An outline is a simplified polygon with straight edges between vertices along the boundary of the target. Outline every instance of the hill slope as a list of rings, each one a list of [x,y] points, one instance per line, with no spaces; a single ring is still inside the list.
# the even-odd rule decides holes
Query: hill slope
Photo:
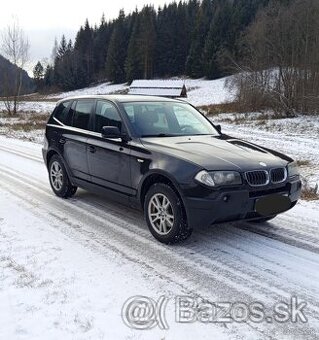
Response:
[[[6,89],[7,79],[9,79],[9,84],[12,88],[13,80],[17,71],[17,67],[8,60],[2,56],[0,54],[0,96],[8,95],[12,95],[14,93],[6,93]],[[21,94],[26,94],[31,93],[34,89],[34,84],[32,79],[28,76],[27,72],[23,70],[22,75],[23,79],[22,84]]]

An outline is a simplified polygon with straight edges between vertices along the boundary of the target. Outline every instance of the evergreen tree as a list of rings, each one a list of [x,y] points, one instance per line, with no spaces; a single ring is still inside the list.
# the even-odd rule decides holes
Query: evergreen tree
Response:
[[[125,64],[126,80],[130,83],[135,79],[139,79],[143,77],[143,69],[141,53],[140,42],[140,33],[141,19],[138,12],[136,11],[132,15],[133,26],[128,47],[128,51],[127,58]]]
[[[203,62],[204,72],[207,77],[212,79],[218,77],[222,75],[222,66],[219,59],[221,57],[221,53],[226,53],[224,49],[226,48],[226,36],[228,35],[229,31],[230,22],[232,13],[232,9],[229,1],[225,1],[224,3],[219,2],[214,9],[214,14],[207,37],[205,43],[203,53]]]
[[[142,9],[141,15],[140,38],[140,43],[141,55],[143,66],[143,75],[144,79],[152,78],[153,74],[154,56],[156,36],[155,23],[156,18],[156,14],[153,8],[154,7],[146,6]]]
[[[107,55],[108,48],[113,28],[112,24],[106,22],[103,14],[100,25],[94,32],[93,51],[94,70],[95,75],[94,76],[95,80],[103,80],[106,78],[105,71],[105,63]]]
[[[62,35],[61,41],[59,46],[56,52],[56,59],[62,59],[67,50],[67,44],[66,40],[65,35]]]
[[[57,86],[64,90],[70,90],[78,88],[83,86],[83,83],[79,82],[78,78],[79,74],[76,66],[77,66],[75,58],[76,54],[75,55],[73,45],[71,39],[67,44],[65,37],[63,36],[60,43],[54,65],[54,81]]]
[[[174,66],[174,70],[173,75],[181,75],[185,74],[185,67],[190,46],[191,42],[190,40],[191,28],[190,21],[189,23],[190,18],[187,9],[187,5],[181,2],[179,2],[177,9],[176,31],[175,57]]]
[[[47,88],[52,88],[50,87],[54,86],[54,68],[52,66],[48,65],[47,66],[45,70],[44,79],[44,86]]]
[[[77,57],[76,64],[77,70],[81,75],[81,86],[85,86],[89,85],[92,81],[94,77],[94,64],[93,31],[90,26],[87,19],[83,28],[82,26],[76,37],[74,48],[76,59]]]
[[[201,77],[205,75],[203,55],[203,51],[205,43],[205,39],[209,30],[212,18],[213,10],[213,5],[212,0],[203,0],[199,8],[194,25],[194,30],[192,34],[192,41],[189,54],[187,59],[186,70],[187,74],[192,77]]]
[[[54,45],[51,52],[50,60],[53,64],[57,55],[58,47],[58,43],[57,38],[55,38],[54,43]]]
[[[157,33],[156,56],[156,75],[161,77],[164,76],[174,75],[176,64],[176,57],[175,55],[177,39],[176,35],[177,19],[177,7],[176,2],[167,6],[164,6],[163,10],[159,11],[157,21]]]
[[[105,67],[108,80],[117,83],[124,82],[126,78],[125,71],[125,62],[127,54],[127,48],[129,39],[128,34],[127,21],[123,10],[121,10],[118,19],[114,23],[114,28],[111,36],[106,59],[106,63]]]
[[[41,88],[43,79],[44,77],[44,68],[39,60],[33,69],[33,77],[36,83],[37,89]]]

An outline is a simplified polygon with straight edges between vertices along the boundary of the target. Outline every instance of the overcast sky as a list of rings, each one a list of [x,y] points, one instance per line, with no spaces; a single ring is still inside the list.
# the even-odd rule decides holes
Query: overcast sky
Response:
[[[5,0],[1,2],[0,19],[0,30],[4,29],[14,18],[18,19],[20,25],[24,30],[28,36],[31,46],[31,61],[35,61],[50,57],[55,37],[59,40],[64,32],[68,39],[70,38],[74,39],[75,35],[79,28],[85,21],[87,17],[90,24],[99,23],[104,12],[106,19],[113,19],[117,17],[120,9],[123,8],[126,14],[133,11],[136,7],[140,9],[146,4],[153,4],[156,9],[161,6],[174,0],[91,0],[85,1],[55,0],[49,1],[41,0]]]

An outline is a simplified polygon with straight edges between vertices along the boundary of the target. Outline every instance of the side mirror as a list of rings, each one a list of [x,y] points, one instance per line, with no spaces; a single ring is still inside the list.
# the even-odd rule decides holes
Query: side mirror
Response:
[[[118,127],[114,126],[103,126],[102,129],[102,137],[107,138],[122,138],[122,135]]]
[[[127,142],[131,140],[131,138],[126,134],[121,133],[120,129],[118,127],[114,126],[103,126],[102,129],[102,137],[104,138],[115,139],[120,138],[123,140],[121,141]]]
[[[220,134],[223,132],[221,132],[222,130],[221,125],[219,124],[217,125],[215,125],[215,127]]]

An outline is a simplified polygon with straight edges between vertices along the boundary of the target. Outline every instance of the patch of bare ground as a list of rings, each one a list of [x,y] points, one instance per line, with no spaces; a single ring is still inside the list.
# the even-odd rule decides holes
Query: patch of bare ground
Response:
[[[3,115],[2,118],[6,118],[1,125],[1,126],[13,131],[20,131],[29,132],[33,130],[35,130],[44,129],[48,119],[48,114],[31,112],[32,113],[25,113],[17,114],[13,116],[7,116]]]
[[[232,102],[228,103],[216,104],[200,106],[199,109],[204,112],[208,116],[212,116],[217,115],[221,113],[243,113],[247,111],[242,110],[242,109],[241,105],[240,107],[237,102]]]
[[[316,186],[311,186],[307,180],[306,178],[302,177],[302,188],[301,197],[303,200],[310,201],[319,200],[319,191],[318,184],[314,185]],[[298,161],[301,162],[303,161]],[[306,160],[305,162],[307,162]]]

